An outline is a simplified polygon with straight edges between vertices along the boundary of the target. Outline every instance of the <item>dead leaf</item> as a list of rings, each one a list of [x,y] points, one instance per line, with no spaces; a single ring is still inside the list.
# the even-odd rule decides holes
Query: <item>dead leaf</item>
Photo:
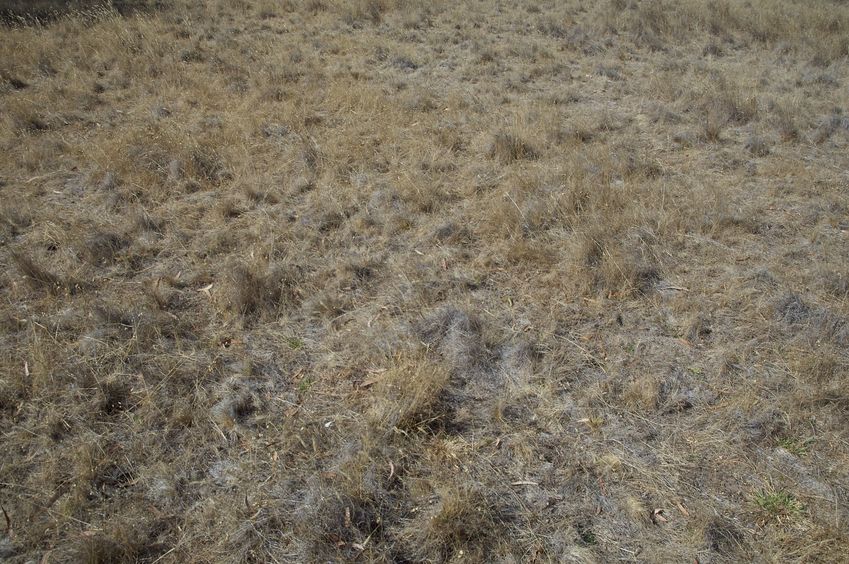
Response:
[[[663,523],[667,523],[668,521],[663,514],[665,510],[658,508],[653,511],[652,516],[652,521],[656,524]]]
[[[685,517],[689,517],[690,515],[687,509],[686,509],[680,502],[675,504],[677,508]]]

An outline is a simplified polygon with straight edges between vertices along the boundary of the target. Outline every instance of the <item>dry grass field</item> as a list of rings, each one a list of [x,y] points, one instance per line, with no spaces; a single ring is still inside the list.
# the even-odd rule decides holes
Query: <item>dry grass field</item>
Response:
[[[63,14],[49,1],[4,0],[0,41],[0,559],[14,563],[109,562],[847,562],[849,549],[849,4],[835,0],[555,0],[430,2],[423,0],[133,0],[104,5],[78,0]]]

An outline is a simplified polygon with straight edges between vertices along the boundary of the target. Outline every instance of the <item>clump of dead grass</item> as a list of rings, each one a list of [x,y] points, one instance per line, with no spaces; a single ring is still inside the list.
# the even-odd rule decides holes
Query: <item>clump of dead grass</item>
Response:
[[[86,239],[83,245],[84,251],[84,255],[89,262],[100,265],[107,264],[114,262],[118,253],[128,245],[128,240],[124,237],[114,232],[98,230]]]
[[[374,24],[380,23],[386,11],[392,7],[392,2],[389,0],[356,0],[352,2],[347,2],[343,4],[343,18],[346,23],[353,25],[363,22]]]
[[[539,153],[537,149],[515,133],[507,131],[501,131],[496,133],[492,142],[488,150],[488,156],[497,160],[503,164],[508,165],[521,160],[533,160],[539,158]]]
[[[354,558],[364,553],[376,557],[385,551],[385,543],[389,525],[397,516],[397,507],[392,502],[393,495],[389,491],[391,485],[383,468],[376,468],[365,452],[346,459],[345,466],[331,472],[333,479],[321,479],[312,485],[306,500],[306,510],[297,523],[297,529],[311,555],[322,555],[327,558]]]
[[[509,509],[502,501],[491,495],[487,495],[481,488],[470,484],[457,488],[447,488],[439,493],[439,501],[424,519],[425,523],[413,522],[405,536],[409,554],[418,560],[448,561],[454,558],[463,557],[485,560],[499,553],[499,539],[507,532],[511,516]]]
[[[34,289],[43,289],[53,294],[58,294],[67,291],[71,291],[76,285],[64,276],[55,273],[45,268],[28,255],[20,251],[16,251],[11,254],[12,259],[25,278],[28,284]]]
[[[299,300],[298,286],[299,282],[297,268],[282,265],[264,266],[260,263],[237,262],[229,270],[226,281],[227,285],[227,304],[231,311],[246,318],[253,318],[268,313],[272,313],[285,306]]]
[[[650,292],[660,277],[660,271],[649,249],[639,239],[622,241],[618,238],[628,235],[622,233],[614,234],[602,228],[596,227],[578,235],[572,245],[572,252],[577,272],[584,273],[584,278],[577,281],[579,287],[589,294],[618,295],[644,295]]]
[[[746,140],[745,145],[746,150],[750,152],[753,155],[759,157],[763,157],[770,154],[770,149],[769,145],[765,139],[757,135],[753,135]]]
[[[446,368],[439,363],[425,357],[414,357],[407,360],[396,362],[387,372],[383,373],[375,387],[379,399],[369,410],[369,419],[374,427],[381,433],[390,433],[394,430],[422,432],[438,428],[450,423],[451,408],[445,395],[450,375]]]

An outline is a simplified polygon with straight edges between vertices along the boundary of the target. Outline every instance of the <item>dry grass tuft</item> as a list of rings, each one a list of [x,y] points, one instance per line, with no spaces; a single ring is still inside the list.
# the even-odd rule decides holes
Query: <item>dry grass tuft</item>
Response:
[[[343,18],[349,25],[355,25],[361,22],[367,22],[373,24],[380,24],[384,14],[393,4],[388,0],[354,0],[356,1],[344,3],[344,9]]]
[[[128,241],[124,237],[112,232],[97,231],[84,241],[84,254],[87,260],[94,264],[108,264],[114,262],[118,253],[128,245]]]
[[[297,288],[298,281],[296,269],[282,266],[264,267],[258,264],[237,263],[229,270],[228,281],[228,304],[233,312],[249,318],[259,316],[266,312],[272,313],[285,306],[299,300]]]
[[[748,123],[758,116],[758,102],[756,97],[743,91],[736,85],[721,77],[712,87],[710,91],[703,94],[702,107],[705,114],[710,119],[715,120],[722,124],[741,125]]]
[[[516,161],[525,160],[533,160],[539,157],[537,149],[522,139],[517,135],[511,132],[501,131],[496,134],[488,150],[489,157],[496,159],[501,163],[507,165],[511,164]]]
[[[72,286],[65,278],[50,271],[41,266],[30,257],[19,251],[16,251],[11,254],[11,258],[23,275],[30,286],[34,289],[44,289],[53,294],[58,294],[66,290],[70,290]]]
[[[754,135],[746,140],[745,147],[752,155],[759,157],[767,156],[770,152],[769,144],[761,136]]]
[[[592,294],[601,293],[605,295],[644,295],[650,292],[660,277],[660,270],[655,264],[649,250],[642,247],[642,243],[630,248],[626,246],[618,238],[622,236],[597,227],[578,237],[574,244],[574,253],[577,271],[584,275],[584,283],[580,285],[584,291]]]
[[[507,532],[510,514],[506,508],[474,486],[466,486],[459,489],[455,488],[440,492],[438,501],[421,530],[417,528],[409,533],[411,537],[408,542],[409,552],[414,559],[421,561],[449,561],[455,558],[464,557],[485,560],[498,553],[500,541]]]
[[[445,368],[431,360],[414,357],[410,359],[396,362],[393,367],[383,374],[376,388],[379,399],[369,410],[369,419],[377,431],[383,433],[390,433],[394,430],[428,432],[451,424],[451,407],[446,396],[449,374]]]

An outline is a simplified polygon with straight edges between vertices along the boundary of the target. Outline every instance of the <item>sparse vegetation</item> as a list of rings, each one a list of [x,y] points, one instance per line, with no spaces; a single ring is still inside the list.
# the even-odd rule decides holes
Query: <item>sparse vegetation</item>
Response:
[[[541,2],[381,0],[76,0],[72,2],[0,0],[0,555],[8,562],[613,562],[837,561],[848,550],[849,440],[849,277],[846,263],[849,151],[849,5],[831,0],[632,0]]]
[[[761,490],[754,495],[754,500],[757,506],[770,518],[778,519],[792,516],[802,511],[803,507],[793,495],[785,491],[767,490]]]
[[[778,446],[779,446],[792,454],[799,457],[807,455],[815,440],[809,438],[805,439],[801,439],[791,436],[780,438],[777,442]]]

